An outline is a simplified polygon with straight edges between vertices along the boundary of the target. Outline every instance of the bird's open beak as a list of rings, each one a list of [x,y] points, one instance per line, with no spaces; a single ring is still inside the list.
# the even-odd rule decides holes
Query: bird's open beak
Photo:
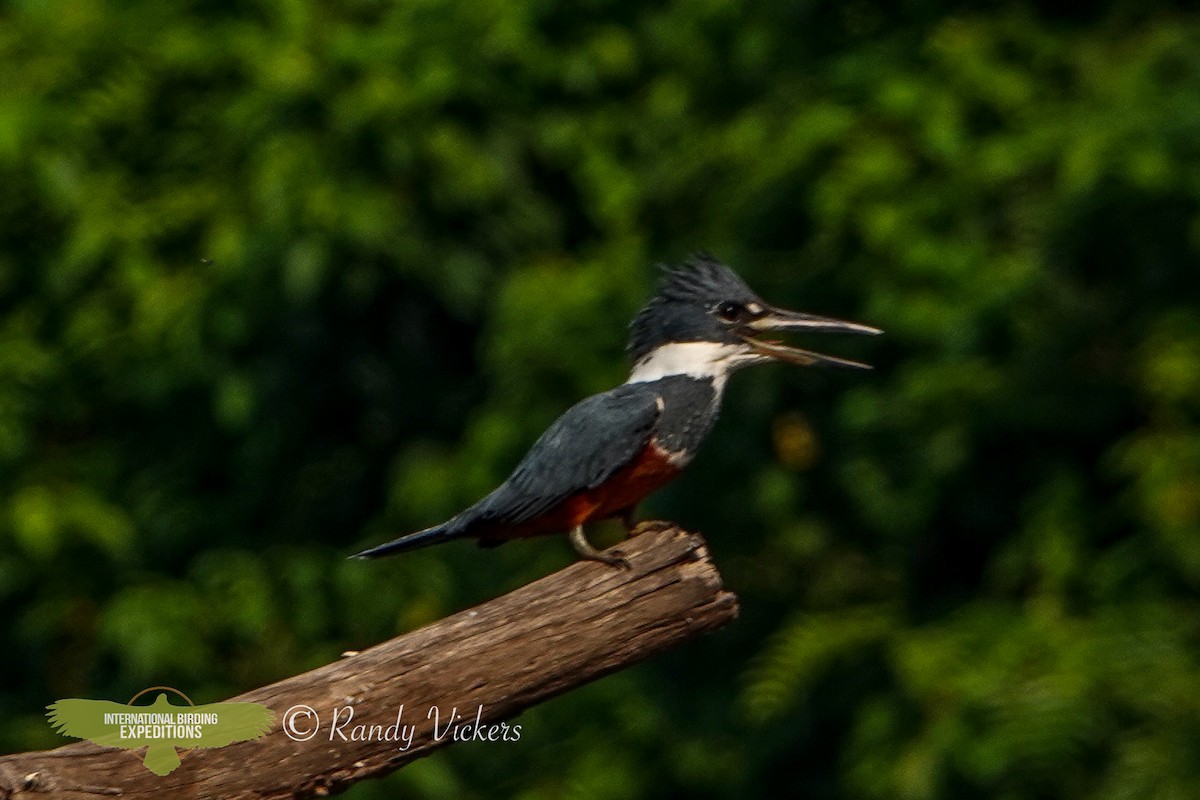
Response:
[[[872,369],[869,365],[788,346],[778,342],[761,340],[755,337],[756,333],[782,331],[798,331],[871,335],[882,334],[882,330],[862,324],[782,309],[768,308],[764,314],[743,325],[752,333],[741,336],[751,350],[760,355],[789,363],[805,366],[820,365],[864,369]]]

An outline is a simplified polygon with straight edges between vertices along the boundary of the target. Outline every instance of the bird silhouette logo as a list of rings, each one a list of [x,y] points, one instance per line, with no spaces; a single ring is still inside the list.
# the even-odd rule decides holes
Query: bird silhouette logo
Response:
[[[274,711],[260,704],[245,702],[226,702],[196,706],[182,693],[168,687],[153,687],[137,694],[127,705],[109,701],[76,698],[60,700],[48,706],[48,718],[53,728],[62,735],[88,740],[98,745],[132,750],[144,748],[143,765],[156,775],[165,776],[182,764],[177,749],[214,748],[262,737],[274,723]],[[149,706],[132,705],[141,695],[163,689]],[[167,692],[173,692],[187,701],[189,705],[174,705],[167,699]]]

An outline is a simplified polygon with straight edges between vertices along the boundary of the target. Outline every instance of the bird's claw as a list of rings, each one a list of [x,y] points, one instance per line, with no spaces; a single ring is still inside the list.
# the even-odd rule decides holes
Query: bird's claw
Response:
[[[618,549],[613,551],[600,553],[597,560],[612,566],[628,570],[632,570],[632,564]]]
[[[631,564],[619,550],[605,551],[598,550],[587,541],[582,525],[576,527],[571,531],[569,539],[576,552],[584,559],[603,562],[611,566],[621,567],[627,569],[631,569]]]
[[[677,527],[675,523],[663,520],[644,520],[628,530],[626,538],[629,539],[642,534],[650,532],[659,532],[673,529]]]

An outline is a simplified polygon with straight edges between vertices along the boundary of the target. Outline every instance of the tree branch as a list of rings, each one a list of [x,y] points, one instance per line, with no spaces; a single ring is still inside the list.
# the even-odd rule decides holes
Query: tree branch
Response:
[[[0,757],[0,798],[49,794],[64,800],[94,800],[99,796],[127,798],[282,798],[327,796],[365,778],[382,776],[455,740],[447,721],[455,709],[460,716],[458,735],[474,737],[478,712],[481,734],[496,741],[515,732],[499,725],[531,706],[731,622],[737,613],[737,598],[724,590],[701,537],[672,529],[645,533],[620,545],[633,567],[628,570],[594,562],[580,562],[501,597],[320,668],[232,698],[265,704],[276,712],[276,724],[264,738],[215,749],[196,749],[182,754],[184,762],[167,777],[152,775],[132,753],[82,742],[47,751]],[[293,732],[309,731],[319,718],[317,733],[307,741],[293,741],[282,727],[284,713],[299,703],[313,708],[317,717],[297,716]],[[365,740],[353,740],[354,725],[373,726]]]

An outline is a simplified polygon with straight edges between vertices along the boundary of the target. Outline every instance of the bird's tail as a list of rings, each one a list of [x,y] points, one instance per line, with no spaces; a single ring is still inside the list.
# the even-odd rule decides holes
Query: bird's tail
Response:
[[[459,532],[451,521],[400,537],[396,539],[352,555],[351,558],[366,559],[371,559],[408,551],[456,538]]]

